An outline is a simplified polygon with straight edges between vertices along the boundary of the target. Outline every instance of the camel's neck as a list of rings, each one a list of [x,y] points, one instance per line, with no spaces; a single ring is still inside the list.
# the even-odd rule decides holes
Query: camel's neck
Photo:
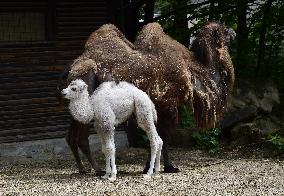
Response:
[[[93,118],[94,113],[91,105],[89,96],[88,92],[83,92],[80,96],[79,98],[75,99],[70,101],[69,108],[70,111],[74,119],[75,119],[82,123],[86,124],[90,122]]]

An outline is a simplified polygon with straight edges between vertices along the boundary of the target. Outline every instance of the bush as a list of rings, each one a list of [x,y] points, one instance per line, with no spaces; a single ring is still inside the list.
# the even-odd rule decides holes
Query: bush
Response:
[[[221,132],[220,129],[216,128],[213,128],[205,132],[194,132],[192,136],[194,139],[196,143],[196,147],[199,149],[206,150],[210,153],[214,153],[212,154],[219,152],[220,148],[219,141],[219,136]]]
[[[181,126],[182,128],[187,129],[194,128],[195,126],[193,119],[191,116],[190,112],[188,110],[185,105],[182,105],[181,109],[180,110]]]
[[[268,141],[272,144],[279,154],[284,154],[284,137],[281,136],[277,134],[273,134],[273,135],[268,136]]]

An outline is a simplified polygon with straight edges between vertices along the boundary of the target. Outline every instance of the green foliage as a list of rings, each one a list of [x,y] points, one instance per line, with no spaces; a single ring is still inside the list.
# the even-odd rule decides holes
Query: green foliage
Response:
[[[220,148],[219,141],[219,136],[221,132],[220,129],[216,128],[213,128],[205,132],[194,132],[192,136],[195,140],[196,144],[196,147],[199,149],[206,150],[210,153],[214,153],[212,154],[219,152]]]
[[[194,132],[192,135],[193,138],[196,145],[195,147],[199,149],[206,150],[211,153],[216,153],[220,150],[219,143],[219,136],[221,132],[221,130],[217,128],[213,128],[211,129],[203,132],[199,131]],[[184,104],[181,108],[180,111],[181,123],[181,127],[185,129],[191,129],[195,128],[194,120],[193,119],[190,113]]]
[[[268,136],[268,140],[272,145],[273,143],[273,145],[278,152],[278,153],[283,154],[284,154],[284,137],[281,136],[277,134],[273,134],[273,135]]]
[[[134,134],[134,146],[132,147],[145,148],[149,148],[149,140],[147,136],[145,130],[144,132],[141,128],[137,128],[136,132]]]
[[[185,105],[182,105],[181,110],[180,108],[180,112],[181,124],[182,128],[188,129],[196,127],[195,126],[194,121]]]

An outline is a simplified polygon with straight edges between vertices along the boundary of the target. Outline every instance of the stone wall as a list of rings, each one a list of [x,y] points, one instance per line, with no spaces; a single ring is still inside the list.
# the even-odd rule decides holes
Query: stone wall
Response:
[[[36,161],[57,160],[63,160],[74,159],[70,149],[66,143],[64,138],[58,138],[56,139],[52,139],[29,141],[22,142],[4,143],[0,144],[0,161],[8,161],[13,163],[16,162],[26,162],[36,160]],[[116,148],[120,149],[121,148],[126,148],[128,145],[126,134],[124,131],[116,132],[115,137]],[[100,141],[96,133],[89,136],[91,150],[93,154],[101,150],[101,146]]]

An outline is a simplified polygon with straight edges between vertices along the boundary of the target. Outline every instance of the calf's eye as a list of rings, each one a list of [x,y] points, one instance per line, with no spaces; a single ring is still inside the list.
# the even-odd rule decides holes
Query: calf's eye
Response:
[[[72,91],[76,91],[76,88],[72,87],[74,88],[71,88]]]

